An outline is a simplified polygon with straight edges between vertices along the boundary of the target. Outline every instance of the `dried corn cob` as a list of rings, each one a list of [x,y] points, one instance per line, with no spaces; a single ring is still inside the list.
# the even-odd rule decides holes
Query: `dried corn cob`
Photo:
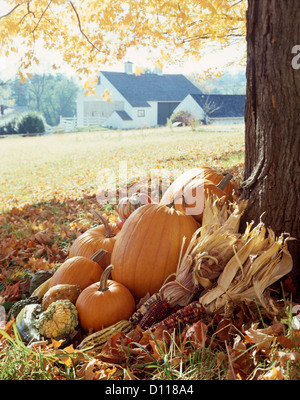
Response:
[[[198,300],[191,303],[175,312],[170,315],[163,320],[156,324],[151,327],[151,330],[154,330],[158,328],[162,328],[168,330],[180,327],[197,322],[200,318],[206,314],[205,310],[201,303]]]
[[[164,319],[170,314],[171,310],[168,303],[164,300],[162,300],[157,303],[154,304],[146,313],[141,320],[138,325],[143,329],[147,329],[151,327],[154,324],[159,322]]]
[[[157,303],[160,302],[161,298],[159,293],[155,293],[138,308],[133,314],[130,318],[129,320],[132,325],[135,326],[140,322],[143,317],[152,306]]]

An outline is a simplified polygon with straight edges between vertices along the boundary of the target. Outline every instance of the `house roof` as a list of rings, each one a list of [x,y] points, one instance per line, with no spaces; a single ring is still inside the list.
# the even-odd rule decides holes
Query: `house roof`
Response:
[[[194,100],[203,108],[203,105],[207,104],[211,106],[212,110],[216,107],[216,110],[209,113],[210,117],[213,118],[240,117],[244,117],[245,109],[245,101],[246,95],[228,95],[200,94],[202,95],[196,94],[191,94]]]
[[[203,93],[184,76],[181,74],[164,74],[160,75],[153,73],[147,73],[138,75],[119,72],[101,71],[102,73],[110,82],[126,99],[133,107],[150,107],[148,101],[169,101],[180,102],[190,93],[200,94]]]
[[[116,110],[115,112],[119,115],[122,120],[132,120],[132,118],[128,115],[126,111],[122,110]]]

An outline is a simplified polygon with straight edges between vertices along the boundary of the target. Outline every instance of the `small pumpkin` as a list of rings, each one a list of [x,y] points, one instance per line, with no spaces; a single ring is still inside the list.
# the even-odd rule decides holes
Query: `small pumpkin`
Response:
[[[49,338],[53,338],[57,340],[61,339],[66,338],[73,333],[78,324],[78,313],[75,305],[68,300],[57,300],[49,305],[49,307],[39,315],[38,321],[38,325],[39,333],[42,337]]]
[[[39,318],[43,311],[41,304],[27,304],[21,310],[18,314],[16,318],[16,326],[23,339],[28,342],[32,341],[36,341],[40,340],[39,325]]]
[[[77,256],[81,256],[89,258],[96,252],[100,249],[106,250],[107,254],[101,261],[101,266],[105,269],[110,263],[110,259],[112,251],[119,229],[116,223],[109,223],[101,214],[94,210],[90,210],[92,214],[93,214],[100,220],[102,224],[88,230],[79,236],[73,243],[70,249],[69,254],[69,258]]]
[[[78,312],[79,322],[80,326],[85,330],[95,332],[108,327],[122,320],[128,320],[134,311],[135,309],[135,301],[133,296],[125,286],[118,282],[108,279],[111,271],[114,267],[111,265],[105,269],[100,281],[93,284],[84,289],[80,294],[76,302],[76,307]]]
[[[69,300],[71,303],[75,304],[78,297],[82,290],[80,286],[79,285],[63,284],[59,284],[52,287],[50,287],[43,297],[42,302],[42,306],[43,310],[46,310],[50,304],[58,300]]]
[[[33,304],[38,304],[40,303],[40,299],[36,296],[30,296],[30,297],[16,301],[12,306],[9,311],[8,318],[8,320],[12,318],[16,319],[19,313],[26,305]]]
[[[139,299],[150,293],[151,295],[159,291],[161,286],[169,275],[176,272],[182,246],[184,255],[184,253],[193,234],[198,229],[199,225],[193,217],[176,210],[174,207],[170,207],[154,203],[149,203],[135,210],[128,218],[117,238],[112,254],[111,260],[114,267],[112,271],[112,279],[121,283],[128,288],[135,298]],[[184,245],[182,241],[186,238]]]
[[[152,203],[152,201],[150,197],[144,193],[140,193],[136,192],[138,193],[134,193],[129,197],[124,197],[120,199],[118,204],[117,207],[117,211],[121,220],[124,221],[138,208],[146,204],[151,203]]]
[[[49,283],[49,288],[53,287],[59,284],[79,285],[82,290],[93,283],[99,281],[103,272],[103,268],[101,267],[99,263],[106,254],[107,252],[103,250],[98,250],[92,257],[88,258],[81,256],[77,256],[67,259],[56,271],[52,277]]]

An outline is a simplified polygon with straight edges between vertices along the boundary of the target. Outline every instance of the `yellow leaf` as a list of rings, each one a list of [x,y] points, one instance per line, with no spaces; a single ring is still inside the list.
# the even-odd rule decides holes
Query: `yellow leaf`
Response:
[[[58,341],[52,338],[51,341],[52,339],[52,344],[54,348],[60,348],[58,347],[62,344],[63,340],[60,340]]]
[[[22,71],[19,70],[18,73],[20,77],[21,82],[24,83],[26,82],[26,79],[22,72]]]
[[[145,73],[145,72],[144,68],[140,67],[136,67],[135,74],[136,76],[140,76],[140,75]]]

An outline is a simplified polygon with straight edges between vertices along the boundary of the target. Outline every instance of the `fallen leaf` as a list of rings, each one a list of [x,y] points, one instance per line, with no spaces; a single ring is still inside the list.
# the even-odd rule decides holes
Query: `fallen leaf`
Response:
[[[120,364],[126,359],[127,347],[133,341],[122,332],[118,332],[109,339],[104,345],[101,350],[99,357],[104,361],[112,363],[116,363]]]
[[[217,327],[216,334],[217,338],[222,341],[225,342],[225,341],[229,342],[231,340],[231,336],[229,332],[232,324],[232,321],[229,319],[225,319],[224,317],[219,323]]]
[[[8,300],[12,301],[17,300],[22,296],[21,285],[20,281],[16,282],[18,283],[13,284],[9,284],[3,292],[1,292],[1,297],[4,298],[5,301]]]
[[[52,240],[50,236],[45,232],[47,231],[40,231],[34,235],[36,241],[37,240],[39,243],[44,244],[50,244]]]
[[[205,342],[207,335],[206,337],[207,331],[207,326],[203,322],[199,321],[195,323],[193,323],[188,329],[184,330],[181,336],[183,341],[183,345],[186,341],[190,340],[193,344],[200,344]]]
[[[280,367],[271,367],[273,368],[269,370],[271,371],[266,372],[262,377],[264,380],[270,381],[281,380],[283,379]]]
[[[256,329],[250,328],[244,333],[246,333],[245,340],[256,345],[258,349],[262,349],[267,350],[265,349],[270,349],[272,344],[274,340],[274,336],[273,336],[266,334],[265,330],[263,329]]]

